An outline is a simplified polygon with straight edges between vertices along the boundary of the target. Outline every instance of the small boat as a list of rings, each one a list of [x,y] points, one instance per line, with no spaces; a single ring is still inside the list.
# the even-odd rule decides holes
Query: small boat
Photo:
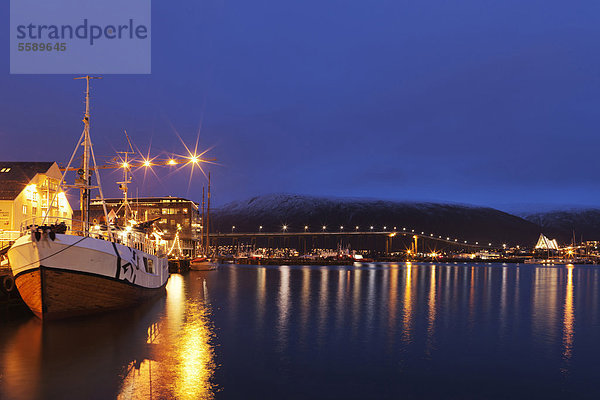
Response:
[[[165,241],[152,228],[153,220],[139,223],[129,218],[126,192],[128,179],[121,182],[125,195],[125,226],[117,226],[104,207],[104,224],[90,223],[89,204],[92,188],[99,188],[100,199],[104,202],[89,130],[89,85],[91,77],[86,76],[87,84],[84,131],[67,166],[45,216],[24,222],[21,228],[21,235],[8,250],[8,256],[17,289],[26,304],[36,316],[43,320],[76,316],[123,308],[139,303],[148,298],[164,294],[169,275]],[[75,184],[80,189],[81,209],[81,220],[51,216],[54,202],[61,189],[68,170],[76,170],[79,176]],[[80,169],[70,167],[79,146],[84,146],[83,164]],[[97,185],[92,186],[92,178],[95,174]]]
[[[201,256],[190,260],[190,269],[196,271],[208,271],[215,270],[217,266],[217,264],[213,262],[209,259],[207,257],[203,257]]]

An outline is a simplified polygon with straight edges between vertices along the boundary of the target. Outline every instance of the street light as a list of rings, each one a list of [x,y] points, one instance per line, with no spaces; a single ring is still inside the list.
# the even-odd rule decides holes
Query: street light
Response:
[[[232,234],[233,232],[234,231],[236,227],[234,226],[232,226]]]
[[[304,232],[307,232],[308,228],[309,227],[305,225],[304,228]]]
[[[385,231],[387,227],[385,225],[383,228],[384,232]]]
[[[374,227],[372,226],[370,226],[370,230],[373,230]]]
[[[326,230],[326,226],[324,224],[322,227],[323,232],[324,231]]]
[[[259,225],[259,232],[261,232],[263,228],[262,224],[260,227]]]
[[[358,231],[359,227],[360,226],[355,226],[355,231]]]
[[[283,225],[283,227],[282,227],[284,232],[287,231],[287,227],[288,229],[287,225]]]
[[[344,227],[342,226],[340,226],[340,231],[342,231]]]

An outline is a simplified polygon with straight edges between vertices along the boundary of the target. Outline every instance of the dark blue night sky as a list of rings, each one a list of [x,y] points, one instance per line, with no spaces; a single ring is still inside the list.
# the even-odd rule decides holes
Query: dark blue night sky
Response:
[[[597,205],[600,189],[598,153],[600,149],[600,4],[596,1],[318,1],[152,1],[152,75],[109,75],[93,85],[92,131],[97,154],[110,155],[125,145],[122,132],[125,128],[140,148],[184,154],[174,130],[192,145],[201,124],[200,148],[215,147],[210,153],[222,165],[210,167],[216,204],[269,192],[457,202],[497,206],[527,203]],[[82,129],[83,85],[68,75],[9,75],[8,29],[3,30],[0,50],[5,56],[0,72],[0,160],[67,160]],[[169,175],[163,170],[159,179],[148,178],[139,195],[182,195],[199,201],[205,179],[197,174],[188,192],[188,173]],[[1,19],[8,24],[8,1],[0,6]],[[105,173],[105,185],[118,175]]]

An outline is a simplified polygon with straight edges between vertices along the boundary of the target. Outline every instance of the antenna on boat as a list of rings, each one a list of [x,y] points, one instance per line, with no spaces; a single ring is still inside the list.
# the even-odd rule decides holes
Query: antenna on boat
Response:
[[[126,225],[129,220],[130,213],[132,212],[128,199],[128,184],[132,182],[129,173],[131,166],[129,162],[129,154],[136,154],[134,150],[130,139],[125,129],[124,131],[125,135],[130,150],[124,151],[117,151],[118,154],[123,154],[122,160],[123,174],[123,181],[117,182],[119,186],[123,193],[123,202],[116,212],[118,215],[118,213],[122,207],[124,210],[124,221]]]
[[[205,247],[206,245],[206,250],[205,254],[209,257],[210,247],[210,224],[209,226],[210,220],[210,200],[211,182],[210,171],[208,174],[207,202],[206,219],[206,240]],[[203,224],[204,226],[204,222],[203,220]]]

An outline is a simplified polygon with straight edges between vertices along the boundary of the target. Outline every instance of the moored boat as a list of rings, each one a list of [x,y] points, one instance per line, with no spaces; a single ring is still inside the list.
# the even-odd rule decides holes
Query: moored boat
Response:
[[[169,275],[167,259],[153,249],[147,248],[139,237],[144,234],[138,232],[116,233],[116,239],[111,241],[105,231],[86,235],[71,232],[62,234],[54,232],[52,227],[42,228],[34,227],[18,239],[8,252],[10,263],[16,286],[22,298],[34,314],[42,319],[54,319],[94,313],[127,307],[164,292]]]
[[[21,228],[21,235],[8,251],[8,257],[17,288],[22,298],[36,316],[44,320],[88,314],[131,306],[148,298],[164,293],[169,276],[166,246],[159,233],[152,229],[154,220],[140,223],[131,219],[128,213],[127,192],[128,175],[121,185],[125,195],[124,204],[124,226],[116,226],[116,215],[109,214],[104,206],[104,224],[90,223],[89,204],[91,190],[97,188],[101,199],[104,203],[98,168],[96,164],[89,132],[89,93],[91,77],[86,75],[87,85],[84,129],[58,186],[62,187],[67,171],[76,170],[79,176],[75,186],[80,190],[81,210],[81,220],[50,216],[56,197],[52,198],[45,216],[24,222]],[[82,168],[69,168],[80,146],[84,148]],[[91,185],[94,174],[97,181],[96,185]]]
[[[206,271],[215,270],[217,266],[217,264],[209,259],[205,257],[198,257],[191,260],[190,261],[190,268],[191,270],[200,271]]]

